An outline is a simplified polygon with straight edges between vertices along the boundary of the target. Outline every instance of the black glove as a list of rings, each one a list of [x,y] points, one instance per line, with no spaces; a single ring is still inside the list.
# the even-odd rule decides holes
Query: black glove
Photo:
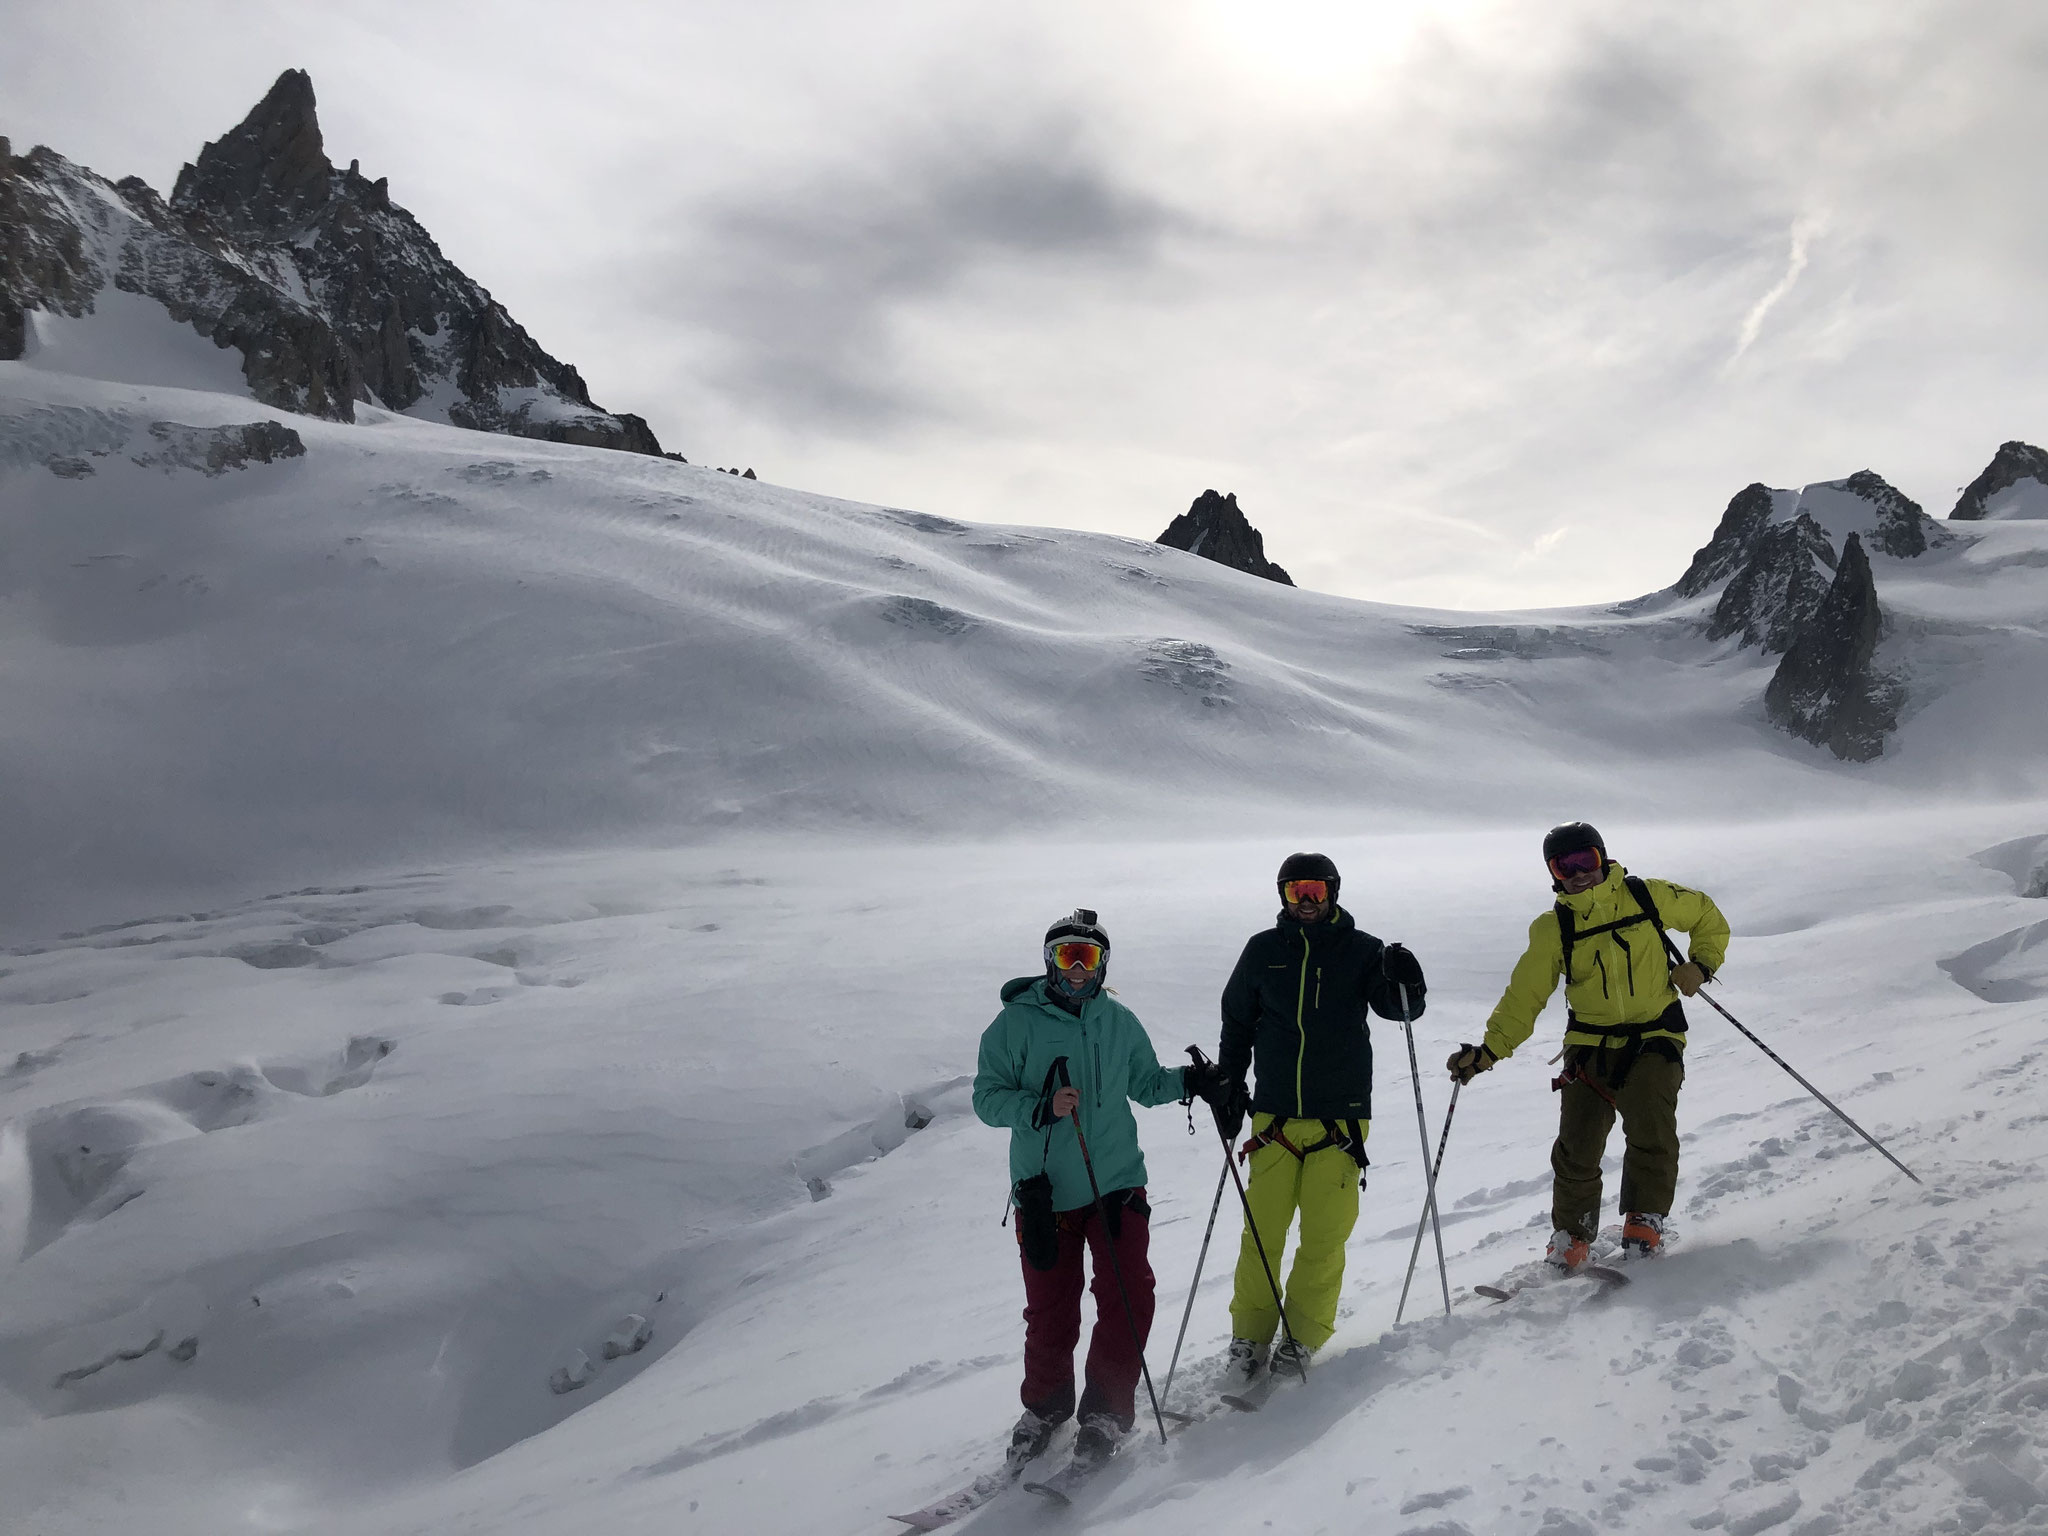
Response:
[[[1219,1104],[1223,1088],[1228,1080],[1219,1065],[1206,1059],[1183,1067],[1183,1093],[1180,1103],[1189,1104],[1197,1097],[1214,1107]]]
[[[1461,1085],[1468,1083],[1478,1074],[1491,1069],[1498,1059],[1493,1051],[1483,1043],[1475,1045],[1467,1043],[1462,1045],[1448,1060],[1447,1067],[1452,1078]]]
[[[1390,983],[1408,988],[1413,992],[1420,992],[1425,986],[1423,971],[1413,954],[1398,942],[1385,946],[1381,962],[1383,974]]]
[[[1244,1083],[1236,1079],[1225,1078],[1222,1085],[1223,1091],[1219,1098],[1210,1100],[1219,1129],[1226,1140],[1233,1142],[1242,1130],[1251,1108],[1251,1096]]]

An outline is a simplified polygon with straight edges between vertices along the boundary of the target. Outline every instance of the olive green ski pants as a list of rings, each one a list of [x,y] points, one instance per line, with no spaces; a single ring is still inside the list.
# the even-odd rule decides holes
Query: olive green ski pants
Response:
[[[1590,1241],[1597,1236],[1603,1193],[1601,1162],[1617,1112],[1623,1124],[1625,1142],[1620,1189],[1621,1212],[1669,1214],[1675,1194],[1680,1148],[1675,1109],[1684,1074],[1683,1064],[1646,1048],[1629,1064],[1619,1089],[1611,1081],[1623,1053],[1587,1051],[1578,1076],[1561,1090],[1560,1128],[1553,1150],[1553,1226]]]
[[[1346,1257],[1345,1247],[1359,1211],[1359,1166],[1349,1154],[1333,1146],[1298,1157],[1281,1145],[1268,1144],[1251,1153],[1247,1198],[1259,1238],[1248,1224],[1242,1235],[1231,1309],[1233,1335],[1265,1344],[1278,1330],[1281,1316],[1273,1286],[1282,1279],[1282,1257],[1289,1229],[1299,1219],[1295,1256],[1284,1285],[1287,1325],[1295,1339],[1311,1350],[1322,1347],[1334,1331]],[[1280,1129],[1296,1147],[1307,1147],[1325,1138],[1322,1121],[1289,1118]],[[1254,1131],[1266,1129],[1274,1117],[1261,1112],[1253,1120]],[[1260,1257],[1261,1240],[1272,1277]],[[1361,1122],[1361,1131],[1369,1136],[1370,1122]]]

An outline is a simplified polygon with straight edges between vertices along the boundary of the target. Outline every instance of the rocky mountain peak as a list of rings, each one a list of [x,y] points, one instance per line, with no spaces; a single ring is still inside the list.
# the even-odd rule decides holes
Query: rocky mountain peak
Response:
[[[1155,542],[1189,552],[1261,578],[1292,586],[1292,579],[1284,569],[1266,558],[1261,533],[1251,525],[1239,507],[1234,493],[1221,494],[1210,488],[1197,497],[1186,513],[1178,515]]]
[[[1901,693],[1896,681],[1876,670],[1873,660],[1884,625],[1869,562],[1858,533],[1848,533],[1832,582],[1817,612],[1795,637],[1765,692],[1766,713],[1774,724],[1849,761],[1870,761],[1883,753],[1885,738],[1896,726]]]
[[[1863,499],[1876,509],[1877,516],[1871,537],[1871,544],[1882,553],[1898,558],[1913,558],[1950,541],[1950,536],[1917,504],[1870,469],[1855,472],[1839,484],[1841,488]]]
[[[203,214],[226,233],[271,238],[289,231],[328,204],[333,168],[325,153],[312,82],[305,70],[287,69],[240,125],[202,149],[195,162],[182,167],[169,206],[183,215]]]
[[[1992,517],[2048,517],[2048,452],[2016,439],[2002,444],[1987,468],[1965,488],[1950,515],[1951,520],[1972,521]]]
[[[1730,500],[1709,543],[1698,550],[1675,588],[1681,597],[1697,597],[1715,583],[1734,575],[1748,558],[1752,545],[1771,519],[1775,503],[1773,490],[1760,483],[1751,483]]]
[[[309,76],[288,69],[241,124],[208,146],[181,173],[168,203],[137,178],[113,183],[41,146],[22,157],[0,152],[0,360],[24,355],[35,311],[89,316],[107,283],[152,299],[220,347],[239,351],[251,396],[276,408],[352,422],[358,402],[477,430],[653,454],[662,449],[643,419],[595,405],[578,370],[548,354],[482,286],[453,264],[412,214],[392,202],[386,180],[365,178],[356,162],[338,172],[326,155]]]

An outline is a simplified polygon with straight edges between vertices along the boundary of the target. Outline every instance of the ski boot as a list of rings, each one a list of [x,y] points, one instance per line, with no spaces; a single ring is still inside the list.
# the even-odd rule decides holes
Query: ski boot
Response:
[[[1074,1443],[1073,1460],[1076,1466],[1098,1467],[1113,1458],[1125,1428],[1114,1415],[1102,1411],[1083,1415]]]
[[[1273,1351],[1270,1366],[1271,1373],[1276,1379],[1290,1377],[1301,1380],[1306,1380],[1308,1362],[1311,1351],[1297,1340],[1289,1338],[1283,1340]]]
[[[1667,1217],[1660,1213],[1627,1213],[1622,1228],[1622,1250],[1625,1255],[1655,1256],[1662,1251],[1667,1227]]]
[[[1021,1475],[1025,1467],[1044,1452],[1065,1415],[1043,1416],[1027,1408],[1014,1428],[1006,1455],[1006,1470],[1012,1479]]]
[[[1247,1338],[1233,1338],[1229,1344],[1224,1373],[1224,1385],[1231,1390],[1244,1386],[1256,1377],[1264,1365],[1265,1347],[1259,1343]]]
[[[1565,1274],[1574,1273],[1587,1262],[1590,1252],[1589,1242],[1561,1228],[1552,1233],[1545,1256],[1545,1263]]]

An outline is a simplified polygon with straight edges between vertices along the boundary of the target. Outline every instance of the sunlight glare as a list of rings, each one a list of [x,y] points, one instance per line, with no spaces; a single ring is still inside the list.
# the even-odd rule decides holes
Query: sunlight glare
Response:
[[[1478,0],[1254,0],[1202,0],[1204,39],[1250,82],[1311,105],[1338,105],[1359,95],[1402,60],[1417,35],[1428,25],[1454,21],[1481,7]]]

